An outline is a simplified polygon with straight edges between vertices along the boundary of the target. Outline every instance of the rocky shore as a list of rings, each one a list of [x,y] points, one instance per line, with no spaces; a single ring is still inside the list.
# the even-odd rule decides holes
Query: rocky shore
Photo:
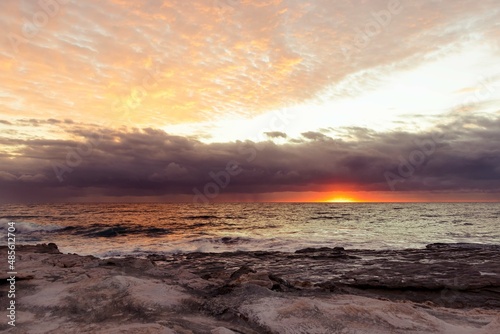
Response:
[[[119,258],[105,259],[61,253],[55,244],[18,247],[16,263],[16,327],[8,326],[6,316],[0,325],[0,331],[10,333],[239,333],[500,333],[500,246],[484,246],[468,244],[432,244],[423,249],[389,250],[347,250],[340,248],[303,249],[294,253],[264,252],[196,253],[169,255],[150,255],[146,258]],[[0,303],[4,312],[9,302],[7,277],[2,277]],[[7,247],[1,247],[2,257],[7,258]]]

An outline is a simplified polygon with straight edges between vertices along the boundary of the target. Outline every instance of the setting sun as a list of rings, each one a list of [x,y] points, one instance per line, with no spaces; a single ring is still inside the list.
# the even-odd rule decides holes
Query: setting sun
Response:
[[[329,196],[323,199],[323,202],[332,203],[348,203],[361,202],[364,200],[361,200],[357,194],[353,194],[349,192],[339,191],[332,191],[334,192],[330,192]]]
[[[355,202],[357,201],[351,198],[341,197],[336,197],[328,200],[327,201],[327,202],[338,203],[344,203]]]

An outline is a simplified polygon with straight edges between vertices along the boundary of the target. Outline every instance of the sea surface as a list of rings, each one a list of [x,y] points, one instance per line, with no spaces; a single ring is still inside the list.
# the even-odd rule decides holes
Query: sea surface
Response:
[[[363,249],[389,249],[422,248],[431,243],[459,243],[500,244],[500,203],[267,203],[232,203],[200,205],[190,204],[57,204],[35,205],[0,205],[0,216],[1,246],[7,243],[7,222],[16,222],[16,244],[56,243],[62,252],[105,257],[175,253],[271,250],[291,252],[308,247],[339,247]]]

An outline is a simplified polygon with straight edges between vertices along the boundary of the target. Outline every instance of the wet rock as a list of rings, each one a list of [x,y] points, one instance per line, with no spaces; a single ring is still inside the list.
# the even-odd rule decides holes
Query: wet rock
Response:
[[[333,283],[335,282],[329,281],[325,281],[327,282],[318,283],[314,285],[317,286],[323,289],[327,290],[331,292],[335,291],[337,288],[337,286]]]
[[[151,254],[147,256],[148,259],[153,262],[163,261],[167,261],[167,257],[168,256],[155,254]]]
[[[324,333],[344,332],[342,325],[361,333],[373,333],[404,332],[427,333],[437,326],[450,326],[436,333],[453,332],[458,326],[472,332],[492,333],[499,332],[500,300],[500,247],[489,247],[439,244],[422,249],[388,250],[349,250],[329,248],[307,249],[297,253],[259,252],[203,253],[169,255],[168,261],[158,261],[155,266],[151,259],[120,258],[102,259],[60,253],[55,245],[19,246],[18,271],[29,278],[29,282],[20,279],[16,284],[23,310],[32,314],[20,328],[20,332],[34,332],[41,323],[51,324],[50,330],[57,332],[108,332],[119,323],[121,329],[147,330],[137,324],[160,324],[154,329],[178,332],[206,333],[215,330],[249,334],[270,332],[281,333],[309,333],[312,329],[322,328]],[[357,257],[346,261],[331,261],[342,255]],[[435,306],[463,308],[451,310]],[[7,329],[0,324],[0,331]]]
[[[224,327],[219,327],[214,329],[209,333],[214,334],[235,334],[237,333],[233,331]]]
[[[240,285],[247,284],[251,284],[263,287],[270,289],[273,287],[274,283],[269,277],[269,274],[265,272],[248,272],[250,273],[243,274],[237,279],[232,281],[233,284]]]
[[[82,257],[75,254],[60,254],[62,255],[56,257],[45,260],[46,263],[50,263],[55,266],[62,268],[71,268],[77,266],[82,266],[90,262],[92,262],[97,258],[89,257]]]
[[[492,307],[500,304],[500,296],[496,290],[500,288],[500,248],[495,246],[452,244],[433,244],[424,249],[382,250],[345,250],[341,248],[308,248],[292,253],[268,252],[258,258],[254,252],[237,252],[199,255],[195,258],[173,257],[171,265],[179,265],[211,280],[215,277],[223,278],[226,274],[224,267],[238,267],[242,270],[231,273],[236,277],[253,270],[257,272],[267,272],[271,270],[273,275],[292,283],[288,286],[270,277],[272,284],[271,289],[278,291],[304,290],[321,288],[323,290],[337,292],[349,289],[349,293],[400,300],[429,301],[450,307],[480,307],[486,303]],[[441,298],[440,294],[444,294],[455,290],[454,298]],[[260,286],[268,286],[262,282]]]
[[[426,249],[435,250],[459,251],[462,251],[468,249],[476,249],[493,250],[500,250],[500,245],[488,245],[469,243],[456,243],[452,244],[446,243],[434,243],[426,245]]]
[[[272,285],[271,290],[279,292],[285,292],[298,291],[302,289],[298,286],[296,286],[287,280],[283,278],[273,274],[269,274],[269,278],[273,283],[273,287]]]
[[[16,281],[23,281],[35,279],[33,275],[15,275]],[[0,277],[0,285],[9,285],[10,283],[10,282],[6,280],[8,279],[12,276],[3,274]]]
[[[58,248],[58,246],[54,243],[48,243],[48,244],[26,245],[18,245],[16,250],[21,251],[35,253],[56,254],[61,254],[61,253]],[[1,247],[6,249],[6,246],[1,246]]]
[[[320,252],[330,252],[335,250],[332,248],[327,247],[315,248],[309,247],[307,248],[306,248],[295,251],[296,254],[315,253]],[[343,248],[342,249],[343,251]]]
[[[322,247],[320,248],[307,248],[301,249],[296,251],[295,254],[299,254],[301,255],[310,257],[312,259],[359,259],[359,257],[351,255],[348,255],[343,247],[336,247],[332,248],[326,247]]]
[[[250,273],[254,273],[257,272],[248,266],[245,265],[241,267],[238,270],[231,274],[230,279],[235,280],[239,278],[243,275]]]
[[[125,258],[112,258],[103,260],[99,260],[99,266],[108,266],[120,268],[130,270],[135,270],[146,271],[155,267],[155,265],[149,260],[130,257]]]

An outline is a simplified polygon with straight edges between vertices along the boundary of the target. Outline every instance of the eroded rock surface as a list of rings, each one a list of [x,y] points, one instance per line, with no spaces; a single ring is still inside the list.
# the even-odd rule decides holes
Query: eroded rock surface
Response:
[[[282,279],[281,289],[294,288],[300,290],[315,288],[321,288],[326,290],[356,294],[422,302],[428,301],[443,306],[459,308],[464,307],[481,307],[500,308],[500,246],[430,244],[426,249],[389,250],[345,250],[341,248],[309,248],[292,253],[266,252],[196,253],[175,255],[163,262],[157,262],[170,267],[180,266],[212,282],[233,272],[248,268],[256,272],[268,272],[275,280]]]
[[[18,277],[16,284],[17,319],[15,328],[6,325],[6,321],[0,324],[0,331],[17,333],[277,333],[500,333],[500,247],[489,246],[432,244],[425,249],[413,249],[393,251],[347,250],[340,248],[305,249],[292,253],[266,252],[199,253],[168,255],[153,255],[146,259],[129,258],[107,259],[60,253],[56,245],[18,246],[16,266]],[[7,286],[2,279],[0,305],[7,305]],[[1,253],[6,257],[6,247],[1,247]]]

